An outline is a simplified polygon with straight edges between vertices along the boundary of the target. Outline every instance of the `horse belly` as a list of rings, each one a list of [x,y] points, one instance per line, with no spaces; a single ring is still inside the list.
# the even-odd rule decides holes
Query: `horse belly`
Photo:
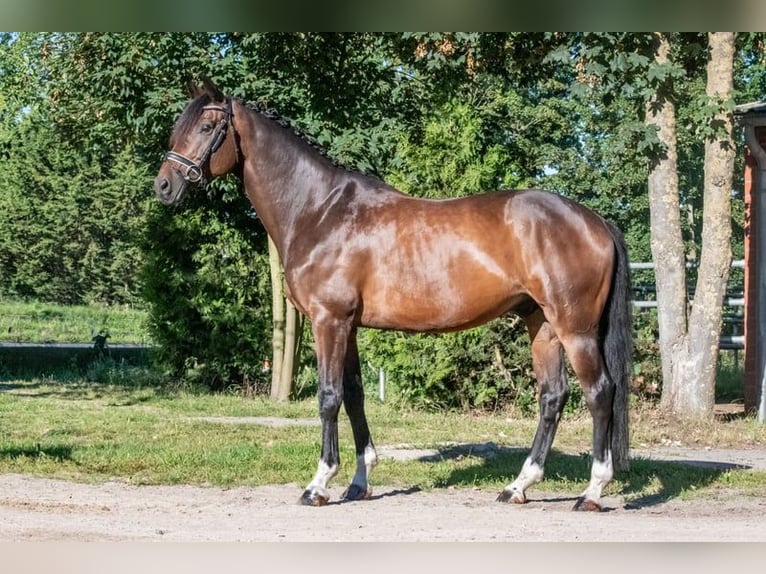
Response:
[[[510,288],[507,282],[496,278],[475,279],[466,281],[449,280],[445,281],[421,282],[402,277],[400,281],[389,283],[373,292],[368,292],[363,298],[362,324],[369,327],[417,332],[444,332],[464,329],[482,324],[507,312],[527,298],[525,294]]]

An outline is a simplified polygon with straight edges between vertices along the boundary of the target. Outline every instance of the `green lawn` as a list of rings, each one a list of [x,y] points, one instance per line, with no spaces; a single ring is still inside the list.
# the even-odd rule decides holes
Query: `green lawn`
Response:
[[[306,484],[314,472],[320,448],[320,429],[314,426],[268,427],[246,424],[225,424],[202,421],[201,417],[278,416],[292,418],[316,418],[316,400],[278,405],[263,399],[162,390],[145,369],[116,367],[110,384],[96,383],[85,378],[0,380],[0,472],[15,472],[83,481],[101,481],[117,477],[137,484],[206,484],[227,486],[278,483]],[[489,457],[469,455],[432,461],[398,461],[383,459],[372,477],[373,484],[426,488],[471,487],[501,489],[519,470],[535,429],[537,419],[502,413],[490,415],[416,412],[383,404],[371,397],[367,402],[370,422],[376,445],[407,445],[423,448],[442,448],[452,443],[495,443],[500,446],[523,447]],[[647,497],[712,496],[724,490],[762,496],[766,494],[766,473],[746,470],[717,471],[676,464],[635,460],[630,471],[618,475],[608,491],[638,501]],[[690,425],[668,420],[649,407],[633,408],[632,444],[661,444],[671,436],[689,445],[765,447],[766,426],[747,418]],[[586,414],[565,416],[547,467],[546,480],[535,489],[579,493],[589,477],[590,419]],[[350,427],[344,414],[340,423],[342,470],[336,484],[345,485],[353,472],[354,453]]]
[[[34,302],[21,302],[0,299],[0,342],[58,342],[87,343],[101,331],[107,331],[109,335],[109,343],[127,343],[146,344],[150,342],[146,327],[146,312],[134,308],[114,306],[67,306]]]

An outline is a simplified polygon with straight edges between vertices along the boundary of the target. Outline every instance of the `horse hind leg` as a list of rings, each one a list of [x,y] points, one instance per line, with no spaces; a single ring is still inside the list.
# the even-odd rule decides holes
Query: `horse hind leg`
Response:
[[[500,502],[508,502],[521,504],[526,502],[526,489],[543,478],[545,461],[549,453],[569,392],[562,347],[560,342],[549,323],[545,321],[542,312],[538,310],[526,320],[532,344],[532,358],[539,391],[540,417],[536,433],[529,453],[517,478],[502,490],[497,499]]]
[[[371,437],[364,408],[364,393],[362,383],[360,366],[356,341],[356,333],[352,332],[349,338],[344,368],[343,385],[343,403],[350,421],[355,442],[356,462],[356,471],[349,486],[343,494],[343,500],[358,500],[369,499],[372,495],[372,490],[369,484],[369,476],[378,459]]]
[[[615,386],[607,374],[596,336],[595,335],[577,335],[566,340],[564,344],[573,369],[578,377],[582,386],[585,400],[593,421],[593,444],[591,477],[588,485],[575,504],[572,510],[591,511],[598,511],[602,510],[601,499],[603,490],[613,477],[613,467],[611,447],[612,421],[612,408],[615,391]]]

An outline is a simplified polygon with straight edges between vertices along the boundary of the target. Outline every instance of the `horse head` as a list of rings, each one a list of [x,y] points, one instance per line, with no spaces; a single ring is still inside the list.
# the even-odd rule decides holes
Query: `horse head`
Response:
[[[175,124],[170,140],[170,150],[166,154],[155,181],[155,192],[159,200],[166,205],[176,204],[181,201],[188,191],[204,184],[211,179],[229,172],[235,168],[239,162],[239,151],[233,124],[233,104],[231,98],[225,96],[211,80],[205,77],[201,86],[188,84],[191,100]]]

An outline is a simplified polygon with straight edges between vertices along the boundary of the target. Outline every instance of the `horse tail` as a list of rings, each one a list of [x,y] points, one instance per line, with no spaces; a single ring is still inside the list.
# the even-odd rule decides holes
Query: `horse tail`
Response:
[[[615,387],[615,392],[612,409],[612,439],[611,444],[614,470],[628,470],[630,465],[629,456],[629,417],[628,413],[633,345],[633,334],[631,288],[631,280],[627,248],[623,234],[613,223],[607,222],[615,247],[615,267],[613,273],[611,289],[606,308],[601,319],[601,330],[605,365],[609,376]]]

